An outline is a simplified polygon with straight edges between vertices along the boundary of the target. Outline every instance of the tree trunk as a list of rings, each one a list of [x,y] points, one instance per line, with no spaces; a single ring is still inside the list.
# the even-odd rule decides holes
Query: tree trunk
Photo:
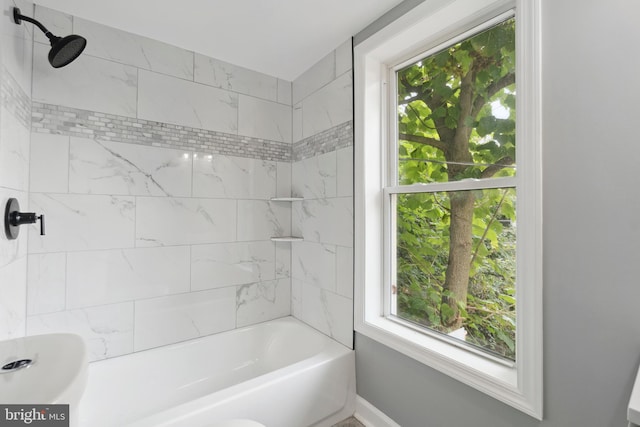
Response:
[[[442,300],[443,307],[445,303],[451,310],[441,309],[441,316],[442,324],[450,330],[460,329],[462,322],[457,304],[461,303],[466,306],[470,269],[470,263],[472,252],[472,224],[475,196],[471,191],[462,191],[449,193],[450,204],[451,208],[449,254]]]
[[[450,331],[460,328],[462,323],[458,307],[459,302],[466,306],[472,248],[472,225],[475,196],[471,191],[449,192],[450,208],[450,234],[449,253],[441,310],[441,324]],[[448,177],[450,182],[460,179],[458,175],[467,170],[465,164],[473,164],[473,158],[469,148],[469,140],[472,130],[465,120],[470,114],[473,103],[473,84],[475,77],[475,72],[473,68],[461,78],[459,101],[460,114],[454,136],[448,145],[449,150],[444,155],[452,163],[448,164]]]

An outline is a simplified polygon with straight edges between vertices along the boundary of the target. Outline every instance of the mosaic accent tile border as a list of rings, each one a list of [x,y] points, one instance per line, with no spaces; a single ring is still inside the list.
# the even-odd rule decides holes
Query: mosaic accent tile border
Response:
[[[240,157],[277,161],[298,161],[353,145],[353,122],[349,121],[293,144],[286,143],[190,127],[109,114],[38,102],[29,103],[29,99],[21,90],[15,81],[6,84],[3,78],[2,89],[4,105],[16,105],[17,112],[27,127],[30,125],[33,132],[58,134],[151,146]]]
[[[64,106],[33,102],[31,128],[33,132],[58,134],[88,138],[97,138],[107,141],[113,141],[207,153],[266,160],[287,162],[291,160],[291,144],[280,142],[196,128],[78,109]]]
[[[0,88],[0,101],[3,107],[16,117],[20,123],[28,129],[31,127],[31,100],[11,74],[6,68],[2,69],[2,74]]]
[[[349,121],[317,134],[306,138],[294,144],[292,156],[293,161],[297,161],[338,150],[339,149],[349,147],[353,145],[353,121]]]

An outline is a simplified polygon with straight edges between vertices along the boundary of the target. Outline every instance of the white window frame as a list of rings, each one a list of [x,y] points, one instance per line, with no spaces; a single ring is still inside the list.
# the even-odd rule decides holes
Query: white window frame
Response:
[[[540,0],[427,0],[358,45],[354,48],[355,132],[354,156],[355,160],[355,327],[356,331],[479,390],[537,419],[543,419],[542,282],[542,216],[540,54]],[[518,228],[517,243],[516,362],[509,363],[480,351],[423,333],[405,323],[392,320],[385,305],[390,301],[385,288],[390,262],[389,247],[391,229],[385,221],[384,211],[389,209],[388,193],[382,190],[390,184],[389,172],[395,168],[388,150],[390,135],[395,129],[393,107],[388,90],[398,66],[466,33],[509,12],[513,9],[516,18],[517,146],[518,171],[515,178],[506,178],[504,187],[516,186]]]

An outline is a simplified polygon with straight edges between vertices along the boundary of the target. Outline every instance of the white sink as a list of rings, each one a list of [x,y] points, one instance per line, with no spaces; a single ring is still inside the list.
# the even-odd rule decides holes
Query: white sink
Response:
[[[70,404],[72,413],[78,403],[86,386],[88,373],[88,362],[86,346],[81,337],[73,334],[61,334],[31,336],[4,341],[0,341],[0,401],[4,404]]]

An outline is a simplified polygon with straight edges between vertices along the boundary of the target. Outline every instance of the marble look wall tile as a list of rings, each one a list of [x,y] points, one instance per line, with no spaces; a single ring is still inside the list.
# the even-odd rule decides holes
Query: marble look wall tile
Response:
[[[291,106],[292,104],[292,83],[278,78],[278,86],[277,101],[280,103]]]
[[[238,66],[216,59],[199,54],[195,54],[195,81],[219,88],[272,101],[278,101],[278,79],[274,77]]]
[[[40,236],[35,225],[31,226],[34,231],[29,233],[29,253],[35,253],[120,248],[133,247],[135,203],[133,197],[117,196],[80,195],[62,194],[45,194],[31,193],[29,210],[39,213],[45,214],[47,226],[46,236]]]
[[[146,147],[138,145],[81,138],[71,137],[69,168],[69,189],[71,193],[92,194],[178,196],[191,196],[192,161],[190,157],[185,157],[183,151],[162,148]]]
[[[66,252],[30,255],[28,255],[27,284],[27,315],[33,315],[62,311],[66,308]]]
[[[302,280],[291,277],[291,315],[301,320],[303,315],[302,310],[302,298],[303,284]]]
[[[136,207],[136,246],[141,247],[229,242],[236,240],[236,200],[208,199],[193,199],[142,197],[138,197]]]
[[[352,44],[352,39],[350,38],[342,44],[335,50],[336,60],[336,76],[339,76],[346,72],[351,70],[353,65]]]
[[[291,163],[279,162],[277,164],[277,172],[276,197],[291,197]]]
[[[326,245],[305,241],[296,243],[292,253],[292,277],[311,285],[333,291],[336,291],[336,247],[332,245]]]
[[[326,243],[349,247],[353,247],[353,202],[351,197],[337,198],[309,200],[294,204],[292,216],[293,220],[292,228],[295,232],[299,232],[306,241],[310,241]]]
[[[138,111],[138,118],[229,133],[236,134],[238,127],[238,94],[216,88],[175,78],[144,70],[139,70]]]
[[[0,182],[3,187],[24,191],[28,191],[29,171],[29,142],[30,132],[6,109],[3,106],[0,110],[2,121],[0,125]]]
[[[74,32],[82,35],[90,41],[84,53],[106,59],[188,80],[193,80],[193,52],[189,51],[152,39],[75,17],[74,22]]]
[[[26,257],[22,257],[10,264],[0,268],[0,340],[9,339],[24,336],[25,332],[26,307],[27,299],[25,282],[26,284]]]
[[[289,315],[290,313],[290,279],[281,279],[272,281],[256,283],[240,286],[238,286],[236,299],[237,327],[242,327]]]
[[[337,192],[337,170],[336,151],[309,158],[292,164],[292,194],[298,195],[308,199],[314,199],[331,197],[335,197]]]
[[[2,56],[0,75],[2,90],[2,107],[0,111],[0,204],[4,208],[11,197],[18,199],[22,211],[28,211],[29,167],[29,129],[31,117],[31,80],[32,30],[25,25],[18,26],[11,23],[9,15],[14,4],[9,0],[3,0],[2,4],[6,12],[0,28],[0,49]],[[0,340],[15,338],[24,336],[26,331],[27,283],[27,248],[28,234],[24,227],[16,240],[8,240],[4,235],[4,229],[0,238]],[[33,3],[27,2],[21,4],[28,9],[32,9]]]
[[[10,74],[27,96],[31,96],[32,61],[33,49],[33,45],[32,41],[34,30],[41,32],[30,24],[22,25],[15,25],[9,16],[12,7],[14,7],[14,2],[10,0],[3,0],[3,9],[5,11],[5,19],[0,27],[1,36],[0,39],[0,48],[2,51],[2,64],[5,70]],[[33,2],[25,2],[17,7],[21,7],[22,13],[30,16],[33,6]]]
[[[291,112],[291,107],[289,106],[244,95],[239,95],[239,101],[238,134],[247,136],[275,141],[292,143]]]
[[[335,52],[332,51],[292,82],[292,101],[294,105],[329,83],[336,77],[335,72]]]
[[[51,333],[74,333],[80,335],[87,344],[90,362],[133,352],[133,328],[134,306],[132,302],[95,307],[27,317],[27,335],[33,335]]]
[[[303,282],[302,287],[301,315],[300,319],[322,332],[340,342],[349,348],[353,348],[353,306],[352,300],[325,290],[316,287]]]
[[[13,240],[9,240],[4,237],[0,238],[0,268],[8,265],[27,255],[28,232],[23,228],[19,234],[18,238]],[[4,188],[0,186],[0,206],[5,206],[10,198],[17,198],[22,210],[29,208],[28,197],[28,193]],[[5,233],[2,229],[1,233]]]
[[[337,150],[337,197],[349,197],[353,195],[353,174],[354,170],[353,161],[353,147],[350,147]]]
[[[353,298],[353,285],[354,287],[353,266],[354,259],[353,254],[353,248],[349,247],[345,247],[337,246],[337,259],[336,263],[337,277],[337,293],[352,300]]]
[[[52,33],[63,37],[66,35],[74,33],[73,28],[73,17],[70,15],[62,12],[38,5],[35,8],[34,18],[45,24],[46,28]],[[50,42],[43,32],[36,30],[34,33],[34,41],[45,44],[49,46]],[[28,11],[22,11],[23,14],[29,15]]]
[[[268,199],[275,196],[276,190],[277,169],[275,162],[246,158],[215,155],[199,155],[194,160],[193,197]]]
[[[276,250],[275,256],[276,278],[287,278],[291,276],[291,246],[292,246],[290,242],[275,242],[275,246]]]
[[[292,141],[295,143],[301,141],[303,138],[303,107],[301,102],[293,107],[292,116]]]
[[[77,308],[115,303],[179,293],[189,291],[190,260],[189,246],[182,247],[144,248],[68,253],[67,258],[67,308]]]
[[[34,51],[33,100],[46,103],[67,106],[82,109],[132,117],[136,117],[137,79],[138,68],[125,65],[87,55],[82,55],[72,63],[60,70],[52,68],[47,60],[49,48],[43,44],[35,43]]]
[[[30,192],[68,193],[69,188],[69,136],[38,133],[31,133],[30,168]]]
[[[303,102],[303,121],[302,125],[303,133],[303,138],[306,138],[333,127],[353,119],[352,82],[352,78],[351,73],[345,73],[318,91],[305,98]]]
[[[208,335],[232,329],[235,327],[235,306],[236,296],[235,287],[229,287],[220,289],[163,297],[135,302],[135,350],[137,351]]]
[[[207,245],[199,245],[191,247],[191,290],[199,290],[217,288],[233,285],[243,284],[274,279],[276,270],[275,259],[275,250],[274,243],[269,241],[262,242],[238,242]]]
[[[20,8],[21,11],[27,11],[32,14],[35,6],[33,2],[29,0],[2,0],[5,6],[13,7],[14,6]],[[28,28],[27,31],[31,33],[33,32],[33,28]]]
[[[237,241],[269,240],[272,236],[287,236],[291,234],[291,211],[290,207],[280,202],[272,202],[256,200],[238,200],[238,228]]]

